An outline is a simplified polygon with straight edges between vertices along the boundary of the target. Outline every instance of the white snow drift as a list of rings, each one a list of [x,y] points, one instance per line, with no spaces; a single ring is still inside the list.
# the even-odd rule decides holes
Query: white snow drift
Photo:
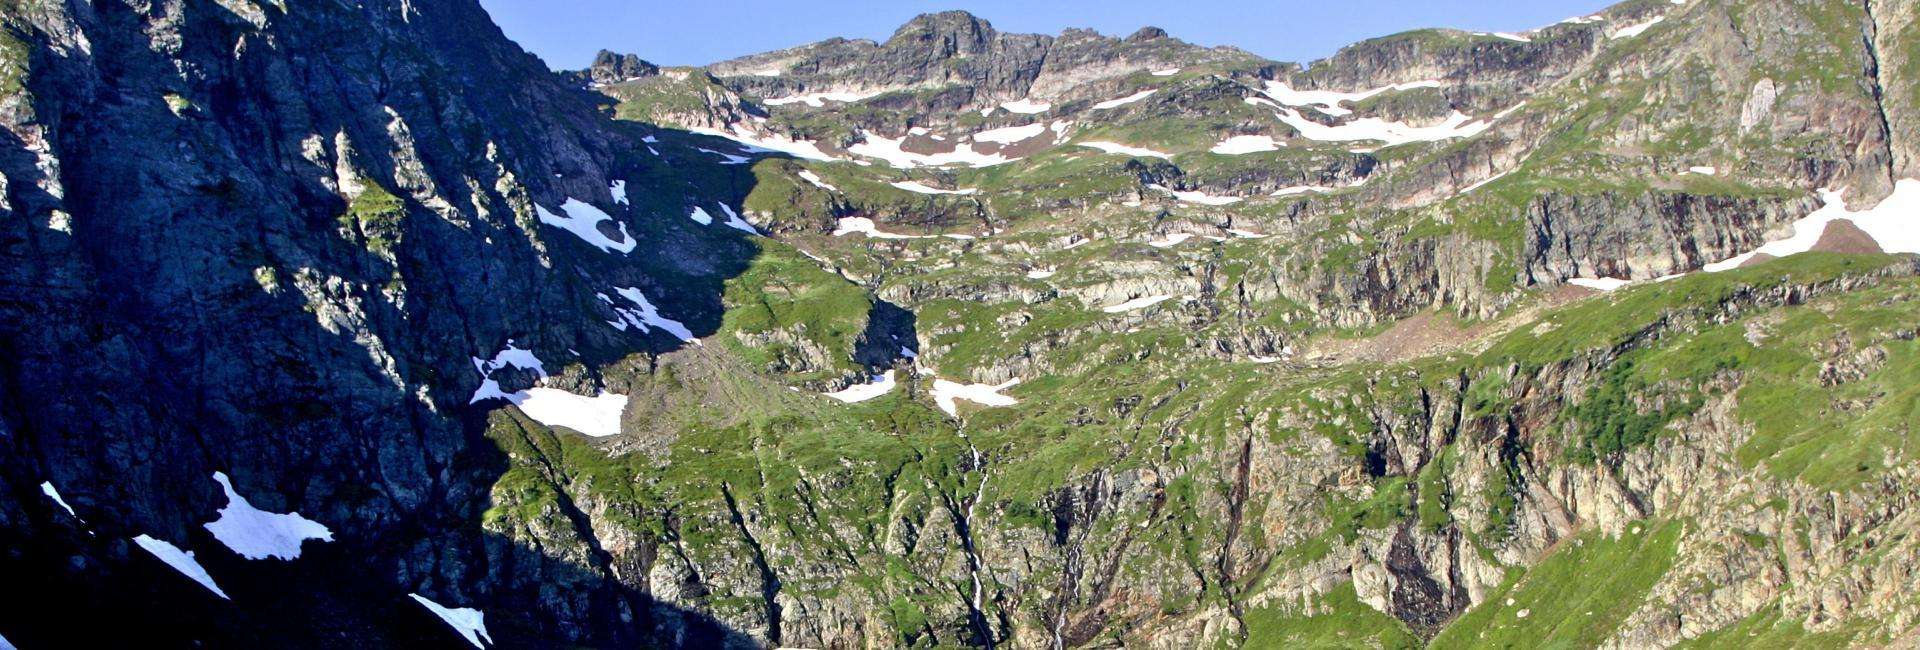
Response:
[[[326,526],[302,517],[298,513],[280,514],[257,509],[234,489],[228,476],[221,472],[214,472],[213,479],[220,484],[229,503],[219,510],[220,518],[203,526],[217,539],[236,553],[251,560],[273,558],[293,560],[300,556],[304,540],[314,539],[324,542],[332,541],[332,534]]]
[[[1306,118],[1293,109],[1284,109],[1276,116],[1284,123],[1296,129],[1306,139],[1328,142],[1378,141],[1390,146],[1419,142],[1429,142],[1475,136],[1493,125],[1490,121],[1478,121],[1458,111],[1453,111],[1446,120],[1437,125],[1421,127],[1374,118],[1362,118],[1336,126],[1324,125]]]
[[[1157,89],[1150,89],[1133,94],[1128,96],[1100,102],[1093,105],[1092,110],[1105,110],[1115,108],[1137,102],[1145,99],[1157,93]]]
[[[1362,101],[1380,94],[1424,88],[1441,88],[1445,85],[1439,80],[1426,80],[1392,85],[1366,90],[1353,92],[1322,90],[1299,90],[1282,81],[1267,81],[1262,94],[1285,106],[1302,107],[1311,107],[1330,116],[1341,117],[1351,114],[1353,110],[1346,108],[1343,104]]]
[[[638,288],[615,288],[615,292],[634,306],[630,307],[618,306],[616,302],[604,294],[597,294],[598,298],[612,307],[620,318],[608,323],[619,330],[626,331],[631,327],[646,332],[657,329],[672,335],[682,341],[697,344],[698,340],[685,325],[678,321],[664,317]]]
[[[1156,295],[1137,298],[1121,303],[1102,308],[1103,312],[1111,314],[1123,313],[1148,308],[1173,298],[1169,295]]]
[[[483,613],[474,608],[448,608],[417,593],[411,593],[411,597],[457,631],[460,635],[477,648],[483,648],[493,643],[485,626]]]
[[[931,195],[969,195],[977,193],[977,189],[948,190],[931,187],[915,181],[901,181],[889,183],[892,187],[915,193]]]
[[[852,234],[863,234],[871,238],[880,239],[919,239],[928,238],[928,236],[905,235],[880,231],[872,219],[863,217],[847,217],[837,220],[836,230],[831,234],[837,237]]]
[[[870,383],[859,384],[831,393],[824,393],[828,397],[846,403],[856,403],[878,398],[891,392],[897,385],[893,370],[888,370],[885,374],[872,376]]]
[[[607,437],[620,434],[620,417],[628,401],[628,396],[611,393],[602,393],[596,397],[588,397],[557,389],[537,387],[528,389],[518,403],[520,410],[533,420],[550,427],[564,427],[592,437]]]
[[[1165,159],[1172,159],[1172,154],[1145,148],[1104,141],[1079,142],[1080,146],[1101,150],[1108,153],[1121,154],[1138,157],[1153,157]]]
[[[1051,104],[1044,102],[1037,102],[1029,98],[1015,101],[1002,103],[1000,107],[1013,113],[1020,114],[1035,114],[1047,111],[1051,109]]]
[[[1183,202],[1212,206],[1223,206],[1238,203],[1245,200],[1239,197],[1211,195],[1200,191],[1180,191],[1156,184],[1147,186],[1157,191],[1168,194]]]
[[[143,534],[132,539],[135,543],[147,552],[190,579],[198,583],[223,599],[232,600],[224,591],[220,589],[211,577],[195,558],[193,553],[179,548],[168,542]]]
[[[599,222],[612,220],[611,216],[590,204],[569,197],[560,207],[565,216],[551,212],[543,206],[535,205],[537,216],[542,223],[564,229],[604,252],[630,253],[638,243],[628,233],[624,223],[618,223],[619,240],[612,239],[602,233],[598,226]]]
[[[998,385],[966,384],[936,378],[932,390],[937,406],[949,415],[958,417],[957,400],[963,400],[991,407],[1003,407],[1018,404],[1016,399],[999,393],[1019,384],[1022,380],[1014,379]]]
[[[803,103],[812,107],[823,107],[827,101],[846,103],[856,102],[883,94],[888,91],[887,89],[866,91],[834,91],[814,93],[763,100],[764,104],[771,106],[780,106],[799,103]]]
[[[802,170],[797,174],[800,178],[817,187],[823,189],[830,191],[839,191],[838,188],[823,181],[820,176],[809,170]]]
[[[1821,190],[1825,206],[1792,224],[1792,234],[1786,238],[1770,242],[1757,249],[1721,262],[1706,265],[1705,271],[1716,272],[1734,269],[1762,252],[1779,258],[1811,250],[1831,222],[1844,219],[1849,221],[1873,238],[1885,253],[1920,253],[1920,180],[1905,179],[1897,182],[1894,192],[1874,208],[1858,212],[1849,210],[1841,190]]]
[[[1278,150],[1282,145],[1269,135],[1240,135],[1226,138],[1209,150],[1213,153],[1223,155],[1240,155],[1273,151]]]

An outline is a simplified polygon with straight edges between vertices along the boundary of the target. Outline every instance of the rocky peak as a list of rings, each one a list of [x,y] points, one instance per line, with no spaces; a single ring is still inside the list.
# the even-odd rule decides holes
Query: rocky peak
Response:
[[[596,56],[588,72],[590,80],[599,84],[609,84],[635,80],[656,75],[659,70],[657,66],[640,58],[634,54],[620,54],[607,50],[600,50]]]
[[[986,21],[964,11],[948,11],[938,13],[922,14],[902,25],[883,46],[889,49],[920,48],[931,48],[941,56],[967,55],[985,52],[997,36],[997,31]]]
[[[1126,38],[1125,40],[1130,43],[1139,43],[1169,38],[1168,32],[1161,28],[1152,26],[1147,26],[1141,28]]]

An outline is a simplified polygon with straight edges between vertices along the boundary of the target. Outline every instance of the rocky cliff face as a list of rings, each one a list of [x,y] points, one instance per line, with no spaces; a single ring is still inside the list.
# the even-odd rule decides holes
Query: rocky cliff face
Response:
[[[1518,35],[1427,30],[1366,41],[1307,67],[1186,44],[1153,27],[1128,36],[1008,34],[959,11],[915,18],[884,43],[837,40],[692,69],[603,52],[590,70],[555,74],[505,39],[473,2],[27,1],[0,13],[0,568],[37,597],[0,613],[0,637],[21,647],[163,641],[185,645],[459,646],[716,647],[1471,647],[1902,646],[1915,634],[1915,330],[1920,274],[1911,249],[1914,11],[1903,3],[1639,1]]]

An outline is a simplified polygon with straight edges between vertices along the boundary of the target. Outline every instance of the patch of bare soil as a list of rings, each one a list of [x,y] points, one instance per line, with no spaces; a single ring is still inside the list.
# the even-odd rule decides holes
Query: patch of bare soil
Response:
[[[1545,293],[1526,306],[1498,319],[1464,323],[1452,315],[1428,312],[1412,316],[1397,322],[1381,333],[1366,338],[1320,338],[1306,345],[1304,357],[1309,362],[1342,364],[1351,363],[1385,363],[1438,355],[1464,350],[1477,350],[1508,333],[1532,324],[1547,310],[1603,293],[1597,290],[1570,285],[1564,285]]]

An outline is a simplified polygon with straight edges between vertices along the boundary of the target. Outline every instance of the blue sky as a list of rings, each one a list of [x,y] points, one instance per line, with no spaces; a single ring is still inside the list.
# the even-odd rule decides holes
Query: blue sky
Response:
[[[753,53],[804,44],[835,36],[881,40],[917,13],[963,8],[987,19],[1002,31],[1055,34],[1067,27],[1087,27],[1112,35],[1125,35],[1144,25],[1160,26],[1181,39],[1205,45],[1233,45],[1279,61],[1306,61],[1325,56],[1354,41],[1421,27],[1450,27],[1480,31],[1520,31],[1611,6],[1607,0],[781,0],[480,0],[506,34],[556,68],[584,68],[600,48],[633,53],[663,65],[699,65]]]

